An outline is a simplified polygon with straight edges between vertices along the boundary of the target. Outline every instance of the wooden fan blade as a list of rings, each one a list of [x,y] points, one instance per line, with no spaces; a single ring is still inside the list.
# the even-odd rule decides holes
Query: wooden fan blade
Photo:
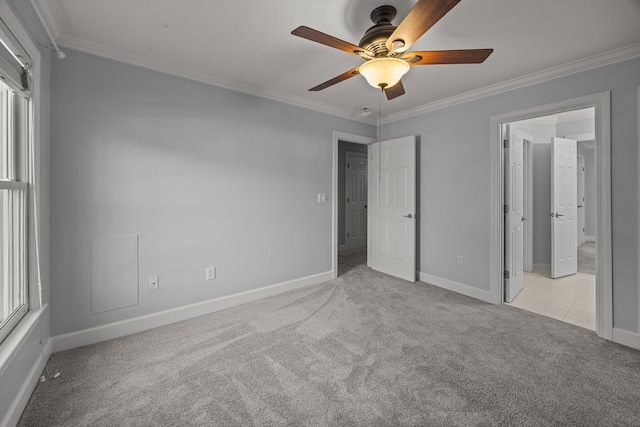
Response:
[[[359,56],[365,49],[329,35],[305,26],[300,26],[291,32],[291,34],[331,47],[335,48],[354,55]]]
[[[402,81],[399,81],[397,84],[390,88],[385,88],[384,91],[386,95],[388,100],[391,100],[395,98],[404,94],[405,94],[405,92]]]
[[[386,45],[387,49],[392,50],[392,41],[403,41],[405,46],[405,50],[415,43],[422,35],[436,23],[454,7],[461,1],[459,0],[420,0],[412,9],[387,40]]]
[[[308,90],[310,91],[319,91],[338,83],[348,79],[359,74],[359,67],[353,68],[355,69],[350,70],[323,83]]]
[[[419,51],[411,52],[403,56],[403,59],[407,61],[411,66],[441,64],[475,64],[484,62],[493,51],[493,49],[471,49],[467,50],[454,50],[432,51]]]

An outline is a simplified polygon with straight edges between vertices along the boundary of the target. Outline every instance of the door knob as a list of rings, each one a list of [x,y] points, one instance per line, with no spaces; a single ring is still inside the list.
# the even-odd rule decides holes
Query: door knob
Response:
[[[413,218],[413,216],[410,212],[408,215],[404,215],[403,217],[408,218]]]
[[[521,223],[522,222],[526,221],[526,217],[523,216],[521,219]]]
[[[557,218],[558,217],[564,216],[564,214],[555,213],[555,217]]]

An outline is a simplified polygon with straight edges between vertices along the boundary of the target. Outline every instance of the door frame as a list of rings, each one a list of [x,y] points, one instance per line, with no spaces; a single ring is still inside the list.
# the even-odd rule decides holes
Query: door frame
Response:
[[[534,272],[533,255],[533,139],[530,134],[526,136],[532,140],[526,139],[523,140],[523,152],[524,158],[523,162],[524,168],[523,174],[524,176],[523,180],[524,190],[523,194],[524,198],[524,215],[526,219],[524,226],[524,242],[523,265],[523,272]]]
[[[580,162],[582,162],[582,184],[583,200],[581,201],[579,200],[580,196],[580,174],[578,174],[578,205],[582,204],[582,213],[578,212],[578,218],[577,223],[578,227],[577,231],[577,235],[581,238],[577,243],[578,246],[586,242],[585,230],[586,216],[586,205],[584,200],[586,189],[585,164],[585,157],[581,154],[577,154],[578,166],[580,166]],[[582,224],[583,231],[580,230]],[[579,146],[579,140],[578,142],[578,148]],[[578,172],[580,172],[578,167]]]
[[[491,185],[490,264],[490,291],[492,302],[499,305],[504,303],[503,279],[504,259],[504,243],[503,192],[504,186],[502,128],[502,124],[584,108],[595,107],[595,115],[597,190],[597,236],[596,313],[596,332],[599,337],[613,341],[612,244],[611,207],[611,95],[609,91],[558,102],[490,116]]]
[[[334,131],[333,133],[332,174],[332,193],[331,197],[332,209],[332,227],[331,250],[331,275],[333,279],[337,278],[338,272],[338,223],[339,219],[338,214],[338,171],[339,167],[338,160],[338,146],[340,141],[369,145],[378,141],[374,138]],[[370,245],[370,241],[368,238],[367,243],[367,252],[369,255]],[[367,265],[369,262],[369,256],[367,256]]]

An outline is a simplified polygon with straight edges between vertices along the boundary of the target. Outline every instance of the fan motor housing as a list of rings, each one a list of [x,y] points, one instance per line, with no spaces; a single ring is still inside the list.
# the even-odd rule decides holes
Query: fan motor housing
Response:
[[[396,8],[387,4],[382,6],[378,7],[371,12],[370,18],[375,25],[368,29],[360,41],[359,46],[375,54],[375,56],[383,56],[387,54],[388,50],[385,44],[388,38],[392,35],[396,28],[391,22],[396,16]]]

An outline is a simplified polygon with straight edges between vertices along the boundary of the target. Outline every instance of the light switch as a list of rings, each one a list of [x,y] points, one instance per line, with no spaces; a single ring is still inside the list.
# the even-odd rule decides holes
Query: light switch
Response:
[[[327,194],[325,193],[319,193],[318,196],[318,203],[326,203],[327,201]]]

